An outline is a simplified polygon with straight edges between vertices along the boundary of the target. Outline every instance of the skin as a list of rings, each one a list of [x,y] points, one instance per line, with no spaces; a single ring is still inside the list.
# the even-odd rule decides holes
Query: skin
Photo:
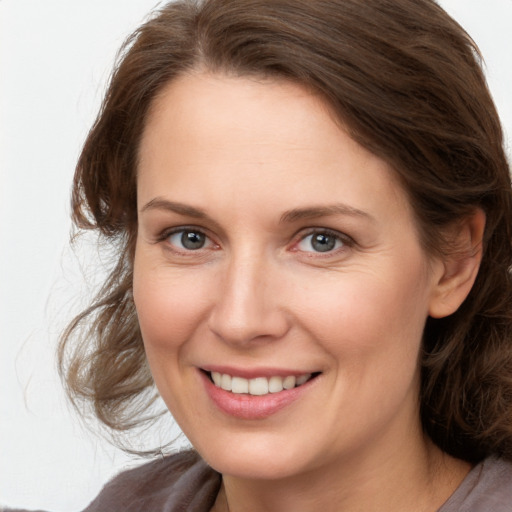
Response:
[[[160,394],[187,437],[210,465],[223,474],[223,485],[214,510],[245,511],[433,511],[440,507],[467,473],[469,466],[440,452],[422,433],[418,408],[419,378],[418,355],[426,316],[444,316],[456,310],[469,291],[478,269],[479,250],[456,262],[428,257],[420,246],[414,216],[406,196],[389,165],[354,142],[330,114],[321,99],[288,82],[232,77],[198,72],[184,75],[172,82],[155,101],[142,138],[138,179],[139,223],[134,265],[134,298],[150,367]],[[303,373],[320,372],[299,399],[267,418],[239,419],[220,410],[206,394],[202,369],[220,365],[257,373],[279,368]],[[461,244],[470,248],[477,246],[485,220],[479,212],[457,229]],[[183,230],[206,235],[204,246],[192,251],[182,245]],[[333,250],[318,252],[310,233],[326,233],[336,242]]]

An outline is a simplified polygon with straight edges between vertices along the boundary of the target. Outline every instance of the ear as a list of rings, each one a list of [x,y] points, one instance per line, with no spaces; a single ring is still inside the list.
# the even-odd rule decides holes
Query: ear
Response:
[[[453,245],[456,249],[453,253],[440,257],[435,264],[435,270],[434,287],[429,306],[429,316],[436,318],[440,318],[448,316],[456,311],[467,297],[476,279],[482,258],[482,243],[486,220],[485,213],[479,208],[472,214],[455,225],[448,234],[449,239],[453,241]]]

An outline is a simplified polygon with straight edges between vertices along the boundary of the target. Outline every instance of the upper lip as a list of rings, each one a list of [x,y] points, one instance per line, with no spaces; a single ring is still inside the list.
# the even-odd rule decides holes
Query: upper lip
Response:
[[[259,377],[265,377],[269,378],[275,376],[285,377],[288,376],[299,376],[307,374],[320,373],[317,371],[292,369],[288,368],[267,367],[245,368],[234,367],[222,365],[206,365],[199,368],[207,373],[216,372],[232,376],[241,377],[247,379],[253,379]]]

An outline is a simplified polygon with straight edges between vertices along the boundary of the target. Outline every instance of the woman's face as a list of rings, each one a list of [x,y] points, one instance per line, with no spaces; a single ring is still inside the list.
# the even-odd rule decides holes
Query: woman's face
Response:
[[[424,324],[434,300],[440,265],[428,261],[419,243],[410,204],[388,165],[353,141],[335,122],[322,101],[296,85],[280,81],[259,80],[196,73],[176,79],[155,102],[141,143],[138,182],[139,227],[134,266],[134,297],[149,363],[160,394],[190,441],[213,467],[226,474],[252,478],[281,478],[357,457],[369,461],[398,456],[421,438],[418,407],[419,374],[418,355]]]

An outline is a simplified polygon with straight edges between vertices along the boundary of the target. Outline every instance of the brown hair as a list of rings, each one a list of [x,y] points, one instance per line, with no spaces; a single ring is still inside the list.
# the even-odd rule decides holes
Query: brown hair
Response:
[[[472,462],[494,452],[512,459],[512,287],[509,269],[512,263],[511,188],[500,123],[481,69],[478,50],[466,32],[432,0],[183,0],[166,5],[129,38],[123,47],[99,116],[90,132],[77,165],[72,198],[74,223],[81,229],[98,231],[115,249],[116,264],[93,304],[73,321],[62,338],[59,354],[59,366],[75,404],[91,402],[98,418],[113,429],[126,430],[152,418],[150,410],[155,391],[148,368],[131,295],[133,247],[137,228],[136,179],[138,146],[152,100],[170,80],[188,70],[201,68],[220,73],[279,77],[299,84],[321,94],[357,142],[393,165],[410,197],[426,251],[433,253],[448,250],[441,235],[444,227],[482,207],[487,219],[481,268],[469,297],[456,313],[445,319],[427,319],[422,360],[421,412],[425,431],[445,451]]]

